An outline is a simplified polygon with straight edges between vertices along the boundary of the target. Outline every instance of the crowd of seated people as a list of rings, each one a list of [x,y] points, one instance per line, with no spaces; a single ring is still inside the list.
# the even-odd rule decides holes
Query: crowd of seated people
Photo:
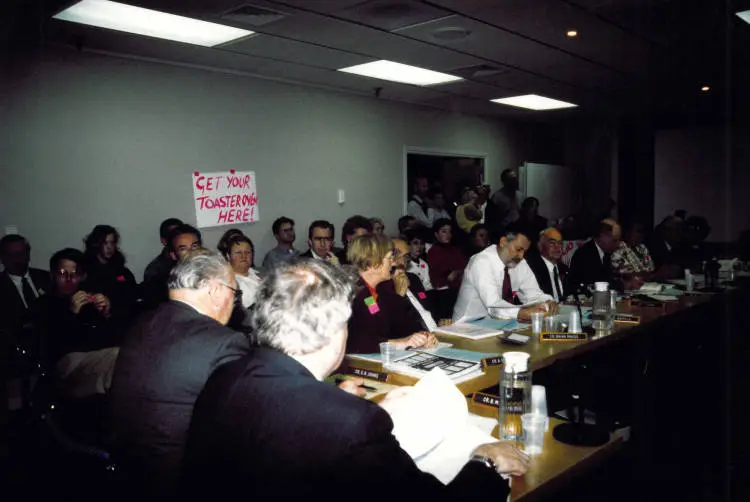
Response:
[[[256,413],[248,424],[284,413],[269,405],[280,396],[253,388],[262,384],[266,364],[283,374],[272,374],[282,388],[286,372],[295,375],[291,385],[320,393],[320,399],[343,399],[342,406],[372,414],[388,430],[388,419],[377,406],[368,410],[347,394],[363,395],[355,380],[342,383],[336,398],[309,376],[325,376],[338,367],[344,353],[375,353],[380,342],[390,341],[400,348],[430,348],[438,342],[433,332],[441,321],[488,315],[527,321],[533,312],[556,313],[559,302],[592,282],[607,281],[617,290],[636,289],[645,281],[676,277],[706,256],[703,244],[710,230],[705,219],[668,216],[648,239],[643,223],[628,221],[623,230],[617,221],[607,217],[585,236],[590,239],[575,252],[569,269],[562,261],[563,242],[574,221],[567,218],[554,227],[539,214],[539,201],[532,197],[521,200],[515,173],[503,173],[504,187],[490,198],[487,186],[469,187],[466,203],[449,212],[442,193],[423,178],[417,178],[407,214],[398,220],[398,237],[387,237],[382,219],[355,214],[343,224],[337,249],[334,224],[318,219],[308,226],[307,252],[295,249],[295,220],[282,215],[270,227],[278,245],[267,253],[257,270],[254,242],[239,229],[229,229],[219,240],[215,253],[204,248],[201,231],[173,217],[163,221],[159,229],[162,250],[149,264],[139,285],[127,266],[116,227],[98,224],[86,237],[83,251],[67,247],[51,256],[48,272],[30,267],[30,245],[22,236],[12,235],[0,239],[0,292],[4,308],[1,328],[16,331],[35,325],[43,334],[39,352],[45,366],[54,372],[68,397],[107,396],[112,431],[109,446],[142,493],[170,496],[194,483],[189,473],[202,468],[219,477],[221,465],[247,476],[262,460],[239,451],[243,444],[257,446],[258,440],[226,427],[239,427],[221,414],[241,407],[236,421]],[[332,307],[332,315],[313,320],[306,309]],[[268,451],[284,459],[289,452],[269,442]],[[401,458],[398,462],[411,479],[414,465]],[[305,432],[310,424],[299,418],[291,425]],[[489,450],[499,461],[515,452]],[[261,408],[253,409],[238,400],[245,395]],[[237,383],[243,392],[235,396],[229,389]],[[191,426],[194,407],[201,413]],[[337,452],[332,459],[347,461]],[[360,475],[356,461],[350,467]]]

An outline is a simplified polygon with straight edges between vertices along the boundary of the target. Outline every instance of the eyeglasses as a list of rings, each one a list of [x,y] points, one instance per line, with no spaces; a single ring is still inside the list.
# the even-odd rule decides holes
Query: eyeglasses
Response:
[[[235,298],[240,298],[242,295],[242,290],[239,288],[235,288],[226,284],[222,282],[220,282],[220,284],[231,290],[233,293]]]
[[[313,237],[312,240],[316,242],[332,242],[334,239],[331,237]]]
[[[54,274],[61,279],[66,280],[71,280],[76,279],[80,277],[80,275],[77,271],[73,272],[68,271],[63,269],[60,270],[56,271],[55,270]]]

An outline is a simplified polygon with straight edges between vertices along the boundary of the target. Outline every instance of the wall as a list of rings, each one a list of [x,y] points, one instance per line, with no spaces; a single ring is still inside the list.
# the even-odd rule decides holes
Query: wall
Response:
[[[113,224],[122,232],[122,248],[134,273],[140,278],[146,263],[159,252],[158,223],[171,215],[195,223],[190,181],[193,171],[254,170],[257,176],[261,222],[240,227],[256,242],[256,264],[275,243],[269,228],[274,218],[284,214],[297,220],[297,248],[306,249],[306,228],[313,219],[325,218],[336,224],[338,242],[341,225],[348,216],[358,213],[385,218],[386,231],[394,231],[403,206],[403,158],[405,146],[486,153],[486,172],[489,183],[498,188],[500,171],[523,162],[514,151],[511,126],[500,122],[322,90],[224,74],[57,49],[49,49],[7,69],[0,85],[0,166],[3,180],[0,190],[0,228],[13,224],[32,242],[32,261],[43,269],[52,252],[66,246],[80,247],[84,236],[97,223]],[[226,226],[204,231],[204,244],[213,248]],[[337,189],[345,189],[347,202],[341,207],[336,202]]]
[[[742,230],[750,228],[750,198],[747,191],[750,186],[750,173],[747,168],[750,157],[750,150],[747,146],[747,129],[734,128],[729,132],[722,128],[695,128],[657,131],[655,139],[655,216],[657,222],[678,209],[685,209],[690,214],[705,215],[712,228],[708,241],[724,242],[736,240]]]

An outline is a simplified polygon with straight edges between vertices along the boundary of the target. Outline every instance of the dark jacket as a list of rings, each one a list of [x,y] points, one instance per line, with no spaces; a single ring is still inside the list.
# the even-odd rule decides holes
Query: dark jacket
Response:
[[[223,493],[246,493],[254,500],[295,500],[329,498],[343,493],[356,499],[435,500],[471,500],[489,492],[498,500],[505,500],[509,490],[506,482],[492,470],[477,462],[469,462],[449,486],[445,486],[432,476],[420,471],[392,434],[393,424],[388,414],[378,405],[347,393],[331,384],[319,381],[304,367],[292,358],[272,349],[260,347],[251,354],[220,368],[210,379],[197,403],[190,429],[182,479],[182,495],[206,500],[214,498],[218,490]],[[393,489],[393,495],[384,494]]]
[[[0,303],[1,307],[0,320],[0,328],[15,330],[32,321],[33,306],[25,307],[24,302],[18,290],[6,271],[0,272]],[[29,271],[30,278],[40,297],[49,292],[50,283],[49,272],[31,267]]]
[[[170,300],[154,311],[143,315],[125,336],[116,365],[110,393],[112,422],[115,435],[114,451],[128,476],[142,494],[157,495],[170,495],[175,486],[194,403],[209,377],[218,366],[248,353],[249,343],[245,336],[228,328],[184,303]]]
[[[366,303],[371,295],[368,288],[360,281],[359,289],[352,303],[352,314],[348,323],[347,353],[374,353],[379,352],[379,343],[391,339],[403,338],[424,329],[420,316],[411,304],[407,298],[399,296],[396,292],[392,280],[380,282],[376,288],[378,298],[373,307]]]
[[[594,239],[592,239],[576,250],[572,258],[567,280],[564,287],[570,294],[574,294],[580,284],[591,285],[595,282],[608,282],[611,289],[622,291],[622,283],[614,277],[611,265],[611,256],[605,253],[603,262],[600,258],[596,244]]]
[[[545,293],[554,297],[554,291],[552,281],[547,267],[540,253],[535,249],[531,249],[524,257],[535,276],[540,289]],[[559,275],[562,289],[562,297],[558,300],[563,301],[566,297],[568,293],[566,290],[566,281],[569,271],[568,267],[560,261],[557,265]]]

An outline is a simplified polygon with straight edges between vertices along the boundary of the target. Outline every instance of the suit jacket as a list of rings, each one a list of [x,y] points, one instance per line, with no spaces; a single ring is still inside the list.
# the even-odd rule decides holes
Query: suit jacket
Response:
[[[527,262],[537,280],[538,285],[543,292],[554,297],[554,290],[549,271],[540,253],[534,249],[529,251],[525,256]],[[558,301],[563,301],[568,294],[565,288],[566,280],[569,270],[567,266],[560,261],[557,265],[562,291],[561,290],[562,297]]]
[[[374,353],[379,352],[379,343],[391,339],[403,338],[424,329],[421,318],[407,298],[399,296],[396,292],[392,280],[380,282],[376,288],[378,299],[374,306],[370,306],[364,302],[371,296],[368,288],[360,280],[360,288],[352,303],[352,314],[348,322],[348,328],[347,353]]]
[[[7,271],[3,271],[0,275],[0,305],[2,305],[2,314],[0,314],[0,327],[12,329],[19,329],[28,321],[34,320],[28,317],[33,310],[33,306],[25,307],[23,300]],[[49,272],[34,268],[29,268],[29,273],[31,280],[40,296],[49,292],[50,283]]]
[[[572,258],[567,280],[565,284],[565,290],[572,294],[575,292],[580,284],[588,285],[597,282],[608,282],[611,288],[622,291],[622,283],[614,277],[609,257],[605,252],[604,261],[600,259],[597,247],[594,239],[592,239],[576,250]]]
[[[112,423],[115,435],[114,450],[128,475],[144,494],[169,495],[175,486],[194,403],[212,372],[220,365],[246,354],[249,349],[248,340],[243,334],[233,331],[184,303],[170,300],[154,311],[144,314],[125,336],[116,365],[110,393]]]
[[[347,393],[328,383],[318,381],[308,370],[292,358],[273,349],[259,346],[252,354],[223,366],[213,374],[197,402],[189,433],[181,485],[183,494],[195,498],[215,499],[219,493],[246,493],[254,500],[300,500],[314,496],[344,494],[361,494],[354,497],[388,499],[387,487],[391,487],[396,499],[440,500],[455,495],[457,500],[469,500],[481,490],[488,490],[499,500],[505,500],[509,490],[506,482],[492,470],[477,462],[469,462],[449,486],[445,486],[432,476],[420,471],[392,434],[393,424],[388,414],[378,405]]]

